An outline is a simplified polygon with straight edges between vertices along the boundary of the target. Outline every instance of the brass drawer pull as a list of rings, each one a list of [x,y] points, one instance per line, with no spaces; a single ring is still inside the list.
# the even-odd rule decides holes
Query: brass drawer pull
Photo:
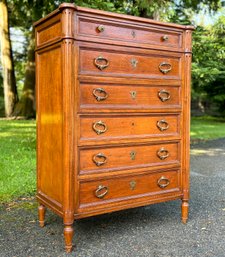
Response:
[[[99,25],[97,28],[97,29],[99,32],[103,32],[105,29],[106,28],[102,25]]]
[[[103,154],[101,153],[97,153],[99,154],[94,155],[92,159],[93,161],[96,165],[96,166],[100,166],[104,165],[107,161],[107,157]]]
[[[163,41],[168,41],[169,38],[168,35],[163,35],[162,38]]]
[[[157,152],[157,156],[162,160],[167,159],[165,158],[169,157],[169,151],[162,147],[163,148],[159,148],[161,149]]]
[[[108,187],[107,186],[99,185],[95,192],[95,195],[96,197],[101,199],[102,198],[108,193]]]
[[[95,57],[94,62],[95,66],[99,69],[102,70],[108,67],[109,66],[109,62],[107,58],[100,56],[96,58]],[[103,62],[105,62],[105,64],[100,64]]]
[[[164,90],[160,90],[158,93],[158,96],[161,101],[164,102],[169,100],[170,98],[170,92],[166,90],[162,89]]]
[[[167,74],[168,72],[172,70],[172,65],[171,64],[166,62],[162,62],[161,64],[160,62],[159,69],[163,74]]]
[[[99,135],[105,133],[107,131],[107,127],[105,123],[101,121],[96,121],[98,122],[94,122],[92,127],[95,132]],[[103,129],[100,129],[101,128]]]
[[[102,88],[97,88],[93,90],[93,94],[95,97],[97,101],[102,101],[108,98],[108,95],[106,91]]]
[[[169,125],[167,121],[165,120],[159,120],[161,121],[157,121],[157,126],[160,131],[164,131],[168,129],[169,127]]]
[[[163,189],[164,188],[165,188],[170,184],[170,180],[167,178],[163,176],[157,181],[158,186]]]

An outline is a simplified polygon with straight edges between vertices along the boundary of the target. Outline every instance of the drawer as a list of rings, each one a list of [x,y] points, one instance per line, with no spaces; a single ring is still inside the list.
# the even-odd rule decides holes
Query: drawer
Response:
[[[156,52],[150,51],[149,53],[146,51],[141,51],[139,54],[135,52],[136,53],[125,52],[115,48],[114,46],[114,50],[99,49],[99,45],[97,49],[93,49],[84,47],[80,47],[80,55],[79,53],[80,62],[79,71],[80,75],[112,76],[129,77],[141,78],[174,79],[181,79],[181,54],[176,53],[172,54],[160,52]]]
[[[91,140],[95,145],[98,141],[102,141],[102,143],[112,140],[130,139],[134,140],[135,139],[157,137],[161,138],[169,136],[178,136],[180,131],[179,124],[180,124],[179,119],[180,119],[179,114],[167,114],[153,115],[146,114],[142,115],[97,115],[93,116],[89,115],[80,117],[80,142],[84,144]]]
[[[78,37],[86,37],[91,38],[96,41],[103,40],[111,41],[115,44],[124,44],[126,41],[126,45],[130,43],[131,45],[135,44],[151,46],[158,46],[170,48],[182,48],[182,31],[170,30],[165,30],[161,28],[152,27],[142,23],[134,25],[130,25],[123,23],[119,23],[115,21],[107,21],[107,20],[84,17],[79,17],[78,22]]]
[[[149,145],[137,145],[117,147],[106,147],[87,149],[81,149],[79,154],[80,158],[80,174],[94,173],[99,173],[109,171],[127,169],[142,168],[152,166],[156,166],[172,164],[179,164],[180,159],[179,152],[180,146],[177,142],[175,143],[164,143]]]
[[[108,109],[112,110],[129,109],[141,110],[160,109],[181,108],[180,98],[180,87],[176,86],[162,86],[128,85],[120,85],[112,84],[114,85],[80,83],[80,108],[83,112],[87,109],[94,110],[98,110]]]
[[[94,181],[81,181],[80,184],[79,196],[80,208],[86,208],[90,206],[106,204],[114,202],[123,201],[134,199],[143,198],[149,196],[156,195],[160,195],[173,192],[178,192],[180,189],[180,172],[177,170],[173,170],[171,171],[164,171],[155,173],[151,173],[128,176],[120,177],[116,177],[105,179],[101,179]]]

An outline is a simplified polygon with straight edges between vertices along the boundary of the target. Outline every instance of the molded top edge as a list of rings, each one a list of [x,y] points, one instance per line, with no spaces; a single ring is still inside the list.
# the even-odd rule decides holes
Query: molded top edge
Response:
[[[121,18],[125,20],[135,21],[147,23],[151,24],[156,25],[174,28],[186,30],[194,30],[195,28],[194,26],[190,25],[183,25],[158,21],[152,19],[144,18],[136,16],[129,15],[116,13],[105,11],[89,8],[77,6],[75,4],[71,3],[62,3],[58,8],[46,16],[42,18],[33,24],[33,26],[36,26],[55,15],[63,11],[63,9],[71,9],[76,10],[80,12],[86,13],[99,14],[103,16],[106,16],[114,18]]]

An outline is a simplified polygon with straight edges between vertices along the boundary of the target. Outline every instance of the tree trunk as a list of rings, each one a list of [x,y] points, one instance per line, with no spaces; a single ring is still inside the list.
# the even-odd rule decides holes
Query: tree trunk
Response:
[[[8,10],[7,3],[5,0],[1,0],[0,3],[0,35],[1,55],[1,59],[3,70],[3,79],[4,95],[5,109],[5,113],[6,117],[12,116],[14,108],[18,100],[18,96],[17,92],[15,75],[14,68],[12,50],[10,36],[9,28],[8,15]]]
[[[28,56],[26,67],[25,75],[25,79],[21,98],[15,109],[14,114],[14,115],[19,116],[21,116],[27,118],[31,118],[35,117],[35,51],[34,53],[35,41],[34,32],[33,30],[28,38],[29,42],[27,57]]]

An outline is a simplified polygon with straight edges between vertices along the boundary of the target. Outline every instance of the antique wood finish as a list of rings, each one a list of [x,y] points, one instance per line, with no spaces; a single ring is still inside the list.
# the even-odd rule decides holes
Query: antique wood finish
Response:
[[[179,155],[180,150],[179,147],[179,143],[171,142],[173,143],[165,143],[146,145],[138,145],[115,147],[101,147],[85,149],[80,150],[80,161],[79,159],[80,167],[80,174],[93,173],[93,172],[98,173],[106,171],[109,172],[114,170],[118,170],[140,168],[152,166],[171,164],[180,164]]]
[[[39,223],[43,228],[46,207],[51,209],[63,218],[65,245],[67,253],[72,251],[73,225],[74,220],[95,215],[171,200],[181,199],[182,222],[186,224],[188,217],[189,183],[189,147],[191,40],[192,27],[154,21],[147,19],[89,9],[66,3],[60,5],[58,9],[34,24],[36,37],[37,133],[37,191]]]
[[[104,205],[113,203],[114,202],[118,202],[125,201],[132,198],[136,201],[143,196],[155,195],[164,194],[171,192],[180,190],[180,184],[179,171],[173,170],[164,172],[150,173],[146,172],[146,174],[130,175],[125,176],[121,177],[112,177],[109,179],[103,179],[91,181],[86,180],[80,182],[80,208],[86,208],[92,206],[97,206],[94,208],[104,208]]]
[[[80,84],[79,91],[80,89],[80,104],[81,112],[87,112],[94,108],[96,112],[103,112],[104,110],[111,109],[119,110],[123,109],[132,111],[133,110],[144,110],[146,111],[154,109],[160,109],[160,111],[163,109],[174,109],[172,108],[180,109],[181,107],[180,87],[176,86],[151,86],[147,85],[145,86],[136,84],[132,85],[120,85],[116,84],[110,85],[98,83],[100,84],[96,84],[87,83],[83,84]]]

